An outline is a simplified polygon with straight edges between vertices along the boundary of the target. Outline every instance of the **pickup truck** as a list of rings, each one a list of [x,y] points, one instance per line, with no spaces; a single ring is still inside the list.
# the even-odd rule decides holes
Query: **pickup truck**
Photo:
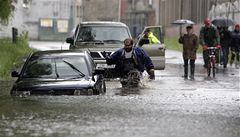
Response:
[[[66,39],[66,42],[70,44],[69,49],[78,50],[89,51],[91,56],[93,57],[94,61],[97,65],[97,68],[102,68],[107,69],[109,70],[114,68],[114,66],[108,66],[106,63],[104,56],[104,51],[109,55],[111,54],[118,49],[122,47],[123,47],[123,41],[127,38],[132,38],[128,27],[126,24],[119,22],[92,21],[91,21],[89,22],[82,22],[77,25],[73,36]],[[156,69],[164,69],[165,67],[165,47],[163,43],[162,32],[161,27],[155,26],[150,26],[152,27],[147,27],[144,29],[148,28],[160,39],[161,43],[159,44],[147,44],[147,43],[139,45],[139,41],[141,41],[140,37],[136,43],[136,46],[142,47],[148,53],[150,57],[153,61],[155,68]]]

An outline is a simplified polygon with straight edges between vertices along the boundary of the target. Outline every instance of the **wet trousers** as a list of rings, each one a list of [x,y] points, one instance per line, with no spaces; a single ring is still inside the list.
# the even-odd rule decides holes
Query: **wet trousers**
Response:
[[[192,59],[188,60],[190,59],[184,59],[184,77],[187,78],[188,76],[188,64],[190,60],[190,74],[191,74],[190,77],[193,78],[194,78],[195,64],[195,60],[191,60]]]
[[[228,61],[229,47],[222,47],[221,51],[222,49],[222,55],[221,59],[223,63],[224,66],[227,66],[228,62]]]

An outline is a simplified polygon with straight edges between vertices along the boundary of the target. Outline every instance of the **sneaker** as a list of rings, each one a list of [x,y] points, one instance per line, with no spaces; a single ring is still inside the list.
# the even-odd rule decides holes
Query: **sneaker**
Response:
[[[225,68],[227,68],[227,65],[222,66]]]

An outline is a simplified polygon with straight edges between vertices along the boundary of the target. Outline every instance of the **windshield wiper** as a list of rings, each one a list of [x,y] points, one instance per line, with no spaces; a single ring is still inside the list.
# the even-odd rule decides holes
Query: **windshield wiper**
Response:
[[[56,60],[54,61],[55,63],[55,73],[57,77],[58,79],[59,77],[59,75],[57,69]]]
[[[86,75],[84,74],[72,64],[64,60],[62,60],[63,62],[70,66],[73,70],[77,71],[80,76],[83,77]]]
[[[123,43],[123,41],[119,40],[104,40],[104,42],[110,42],[119,43]]]
[[[79,40],[76,42],[88,42],[91,43],[89,42],[100,43],[105,43],[101,40]]]

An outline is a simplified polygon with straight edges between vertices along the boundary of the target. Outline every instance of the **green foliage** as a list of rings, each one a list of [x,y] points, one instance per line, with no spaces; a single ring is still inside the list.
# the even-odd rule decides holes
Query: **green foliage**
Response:
[[[174,38],[166,37],[165,39],[165,43],[166,49],[180,51],[182,51],[182,46],[180,43],[179,45],[178,38]],[[200,45],[197,52],[199,53],[202,53],[202,49]]]
[[[23,34],[19,36],[18,41],[17,43],[12,43],[12,40],[10,39],[0,39],[0,75],[0,79],[8,79],[10,78],[10,74],[13,69],[20,66],[23,62],[23,58],[31,52],[32,52],[32,49],[29,48],[28,43],[27,34]]]
[[[7,23],[10,16],[12,12],[12,8],[13,10],[11,3],[13,2],[10,0],[0,0],[0,22],[3,23]]]
[[[180,51],[182,51],[182,45],[178,43],[178,39],[177,38],[173,38],[167,37],[165,39],[165,43],[166,49]]]

